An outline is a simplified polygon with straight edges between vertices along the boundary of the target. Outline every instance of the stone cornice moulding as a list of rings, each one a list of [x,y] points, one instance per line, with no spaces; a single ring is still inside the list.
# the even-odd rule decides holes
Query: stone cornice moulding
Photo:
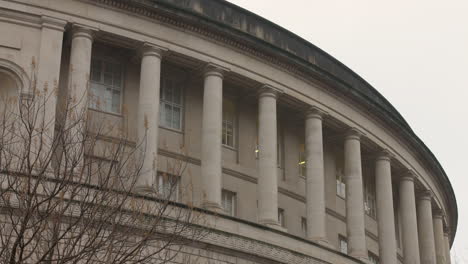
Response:
[[[10,23],[18,25],[36,28],[41,28],[41,17],[22,13],[6,9],[0,9],[0,22]]]
[[[46,28],[59,31],[65,31],[65,28],[68,22],[65,20],[60,19],[48,16],[43,15],[42,17],[41,15],[41,24],[42,28]]]

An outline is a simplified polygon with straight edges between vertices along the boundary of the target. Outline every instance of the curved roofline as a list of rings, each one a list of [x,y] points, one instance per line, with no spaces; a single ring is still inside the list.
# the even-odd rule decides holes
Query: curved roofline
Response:
[[[306,40],[284,28],[258,15],[225,0],[192,0],[188,1],[178,0],[119,0],[130,5],[157,12],[168,17],[175,17],[214,30],[221,34],[228,35],[249,44],[262,47],[261,52],[265,53],[270,56],[275,56],[284,61],[292,62],[298,66],[302,66],[301,71],[306,71],[327,82],[333,82],[335,88],[346,95],[354,97],[366,107],[371,108],[376,115],[390,125],[399,128],[403,138],[408,140],[417,149],[421,149],[420,153],[429,164],[436,172],[444,187],[449,191],[448,200],[454,207],[448,207],[452,212],[451,233],[453,242],[457,228],[458,212],[456,198],[450,182],[443,168],[435,156],[422,140],[417,136],[403,117],[375,88],[355,72],[326,52]],[[109,2],[108,0],[92,0],[96,1]]]

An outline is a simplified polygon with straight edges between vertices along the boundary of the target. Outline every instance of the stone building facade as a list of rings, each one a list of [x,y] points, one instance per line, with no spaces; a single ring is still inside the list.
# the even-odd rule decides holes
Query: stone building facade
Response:
[[[56,83],[60,92],[48,104],[47,115],[57,115],[57,104],[66,96],[88,94],[88,101],[81,105],[92,117],[110,119],[126,131],[131,142],[143,138],[144,126],[148,128],[148,148],[151,153],[144,162],[148,172],[138,181],[141,191],[151,190],[165,183],[157,176],[167,170],[166,160],[184,160],[190,172],[181,176],[180,184],[193,186],[192,191],[173,198],[182,203],[193,202],[197,206],[219,214],[212,232],[202,241],[211,247],[187,249],[186,254],[196,254],[206,263],[401,263],[408,264],[431,263],[450,263],[449,251],[457,226],[457,205],[451,185],[439,162],[390,103],[363,79],[324,51],[282,28],[243,9],[221,0],[0,0],[0,93],[20,95],[30,93],[31,61],[36,61],[38,87]],[[152,159],[159,161],[153,168]]]

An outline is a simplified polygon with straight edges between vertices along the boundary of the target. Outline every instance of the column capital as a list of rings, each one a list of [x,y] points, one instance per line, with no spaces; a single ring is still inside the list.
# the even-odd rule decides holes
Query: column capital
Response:
[[[375,157],[376,161],[389,161],[389,163],[394,156],[388,149],[384,149],[380,151],[376,153],[375,152]]]
[[[59,31],[63,32],[66,25],[67,25],[67,21],[60,19],[55,18],[43,15],[42,17],[41,15],[41,27]]]
[[[405,171],[401,174],[401,176],[400,181],[410,181],[414,182],[418,177],[416,173],[413,170],[409,169]]]
[[[450,237],[450,227],[446,226],[445,225],[443,229],[444,235],[445,236]]]
[[[164,47],[154,44],[148,42],[144,42],[141,48],[141,53],[142,57],[150,56],[154,56],[160,58],[161,58],[163,53],[167,51],[168,51],[168,49]]]
[[[217,76],[223,79],[224,78],[224,74],[230,71],[230,69],[221,65],[210,62],[206,64],[204,68],[204,77],[211,76]]]
[[[417,196],[419,200],[425,200],[432,201],[432,199],[434,195],[432,191],[430,190],[423,190],[417,193],[419,194]]]
[[[320,119],[322,120],[324,116],[326,116],[328,113],[325,111],[316,106],[311,106],[306,110],[305,111],[305,118],[308,119]]]
[[[443,219],[445,215],[443,211],[444,210],[442,210],[438,208],[437,209],[433,209],[433,218],[435,219],[439,219],[443,220]]]
[[[259,98],[264,97],[272,97],[276,99],[281,94],[284,92],[283,90],[272,86],[267,84],[265,84],[261,86],[258,92],[258,96]]]
[[[361,131],[356,128],[352,127],[353,128],[349,128],[345,133],[345,139],[351,139],[360,140],[361,136],[365,135]]]
[[[72,26],[72,39],[74,38],[81,37],[90,39],[92,42],[94,39],[95,33],[99,31],[99,29],[94,27],[84,25],[75,23]]]

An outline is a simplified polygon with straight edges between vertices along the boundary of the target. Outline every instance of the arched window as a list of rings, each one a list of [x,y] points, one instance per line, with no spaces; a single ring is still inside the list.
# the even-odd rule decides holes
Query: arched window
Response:
[[[17,108],[18,104],[18,100],[19,90],[18,84],[14,78],[10,74],[0,71],[0,112],[1,118],[5,118],[9,113],[13,113]]]

